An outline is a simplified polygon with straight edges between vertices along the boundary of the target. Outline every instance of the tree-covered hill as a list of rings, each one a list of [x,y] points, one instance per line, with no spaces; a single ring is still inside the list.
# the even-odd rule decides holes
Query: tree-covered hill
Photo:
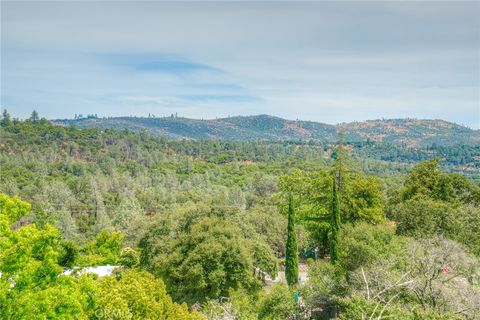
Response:
[[[150,135],[145,131],[84,129],[54,125],[34,112],[28,121],[13,120],[6,111],[0,119],[0,310],[0,319],[241,319],[264,320],[301,319],[305,320],[344,319],[392,319],[471,320],[480,317],[480,228],[480,185],[463,174],[465,166],[478,170],[479,146],[435,146],[412,149],[386,142],[256,141],[223,141],[204,139],[176,139]],[[112,275],[101,278],[80,272],[87,266],[116,266]],[[271,122],[250,123],[251,129],[277,128],[281,118]],[[229,118],[234,123],[245,118]],[[282,273],[288,284],[282,284]]]
[[[336,141],[336,131],[333,126],[325,124],[312,122],[292,121],[265,115],[238,117],[225,118],[210,120],[201,120],[181,118],[175,116],[158,118],[125,117],[109,118],[97,118],[93,117],[71,120],[55,120],[56,124],[73,126],[80,128],[94,128],[105,129],[109,128],[120,129],[129,129],[135,131],[145,130],[155,135],[166,135],[174,138],[201,139],[234,140],[238,141],[265,140],[275,141],[284,140],[303,140],[316,139],[328,141]]]
[[[371,140],[379,142],[385,142],[405,145],[412,147],[438,145],[480,144],[480,131],[471,129],[457,124],[441,120],[398,119],[391,119],[387,120],[373,120],[361,122],[344,123],[337,125],[338,129],[344,132],[346,137],[353,141],[358,141]]]
[[[412,147],[419,147],[435,145],[471,145],[480,144],[480,131],[471,129],[460,125],[440,120],[423,120],[409,119],[375,120],[362,122],[344,123],[335,126],[322,123],[307,121],[294,121],[266,115],[232,117],[208,120],[181,118],[174,115],[168,117],[157,118],[152,116],[147,118],[137,117],[120,117],[100,118],[91,116],[86,118],[55,120],[53,123],[81,128],[118,129],[127,129],[135,131],[146,130],[153,135],[165,135],[173,138],[188,139],[207,139],[249,141],[254,140],[277,141],[318,141],[329,143],[337,141],[338,132],[344,132],[346,141],[357,142],[371,140],[369,141],[383,142]]]

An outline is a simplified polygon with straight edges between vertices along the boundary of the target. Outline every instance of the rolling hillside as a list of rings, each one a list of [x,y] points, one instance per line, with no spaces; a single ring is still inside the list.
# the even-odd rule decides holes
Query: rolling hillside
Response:
[[[349,140],[354,141],[361,141],[368,140],[385,142],[397,144],[404,144],[409,147],[433,145],[451,145],[460,144],[471,145],[480,143],[480,131],[471,129],[457,124],[441,120],[398,119],[391,119],[389,120],[375,120],[338,124],[337,128],[345,133]]]
[[[156,118],[125,117],[103,118],[95,118],[54,120],[54,124],[72,126],[80,128],[119,129],[127,129],[135,131],[146,130],[154,135],[165,135],[179,139],[212,139],[245,141],[258,140],[281,141],[279,140],[302,141],[315,140],[325,142],[336,142],[338,132],[344,132],[346,141],[365,141],[369,140],[404,145],[411,147],[436,144],[443,145],[453,145],[460,144],[471,145],[480,143],[480,131],[471,129],[463,126],[441,120],[394,119],[390,120],[374,120],[333,125],[308,121],[294,121],[266,115],[258,115],[256,116],[241,116],[209,120],[202,120],[172,117]]]

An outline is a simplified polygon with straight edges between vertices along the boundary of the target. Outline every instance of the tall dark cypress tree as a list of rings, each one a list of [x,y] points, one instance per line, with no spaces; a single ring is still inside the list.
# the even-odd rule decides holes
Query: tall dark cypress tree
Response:
[[[290,194],[288,205],[288,220],[287,235],[286,252],[285,275],[288,285],[296,285],[298,282],[298,257],[297,240],[295,230],[295,216],[293,206],[292,196]]]
[[[333,182],[332,195],[331,219],[331,232],[329,244],[330,250],[330,256],[332,263],[335,263],[337,259],[337,236],[341,221],[337,192],[336,180],[332,178]]]

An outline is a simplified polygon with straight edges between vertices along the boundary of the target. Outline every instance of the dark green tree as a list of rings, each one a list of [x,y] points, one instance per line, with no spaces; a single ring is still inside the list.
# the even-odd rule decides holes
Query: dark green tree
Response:
[[[0,122],[0,126],[2,127],[6,127],[10,125],[11,123],[11,117],[9,113],[8,113],[6,109],[5,108],[2,114],[2,118]]]
[[[343,192],[349,179],[349,172],[350,170],[348,162],[349,162],[348,154],[345,148],[344,141],[344,133],[340,131],[339,136],[339,140],[336,147],[333,150],[332,156],[335,160],[331,169],[331,173],[334,178],[338,188],[340,192]]]
[[[60,248],[60,252],[58,262],[58,264],[64,267],[71,268],[73,268],[77,259],[79,255],[79,249],[77,245],[73,242],[71,241],[65,241],[61,243]]]
[[[39,119],[39,115],[37,111],[35,110],[33,110],[32,115],[31,113],[30,119],[33,123],[37,122]]]
[[[214,217],[206,217],[198,221],[198,220],[189,227],[184,226],[184,232],[180,229],[171,229],[170,222],[164,221],[154,227],[145,235],[140,244],[142,251],[141,266],[151,270],[163,279],[174,299],[191,304],[221,297],[227,297],[231,289],[242,287],[255,291],[259,283],[254,277],[254,262],[259,267],[265,269],[270,263],[265,263],[266,258],[264,251],[261,259],[254,259],[251,255],[252,249],[248,240],[243,237],[240,229],[230,222],[222,218]],[[158,235],[164,235],[160,239]]]
[[[336,182],[333,178],[332,198],[331,217],[331,233],[329,241],[330,253],[331,260],[334,264],[337,259],[337,237],[341,222],[339,206],[338,200]]]
[[[288,209],[288,221],[287,232],[286,255],[285,272],[286,280],[289,285],[296,285],[298,282],[298,255],[297,240],[295,230],[295,215],[294,211],[293,206],[292,196],[289,196]]]

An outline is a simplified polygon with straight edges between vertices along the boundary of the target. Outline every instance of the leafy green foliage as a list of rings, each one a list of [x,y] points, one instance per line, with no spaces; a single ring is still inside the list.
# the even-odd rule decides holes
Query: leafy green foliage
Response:
[[[0,194],[0,220],[3,226],[0,232],[0,269],[2,273],[0,280],[0,315],[2,319],[38,319],[67,317],[71,319],[89,319],[92,303],[88,293],[92,291],[92,284],[89,279],[81,278],[77,279],[61,276],[62,269],[58,263],[59,259],[65,261],[65,259],[61,259],[61,244],[59,231],[48,225],[44,229],[40,229],[33,225],[28,225],[14,230],[10,229],[15,220],[28,213],[30,206],[21,200]]]
[[[140,260],[140,255],[135,249],[128,247],[122,249],[120,256],[118,260],[118,264],[125,267],[130,268],[136,267],[139,264]]]
[[[424,196],[418,196],[399,204],[393,209],[391,217],[397,222],[397,229],[399,234],[403,234],[411,236],[431,236],[442,233],[449,234],[456,232],[460,226],[456,219],[457,213],[457,209],[449,203],[441,201],[436,201]]]
[[[115,264],[119,258],[123,245],[123,241],[124,237],[122,233],[114,231],[103,230],[102,232],[98,234],[95,240],[90,242],[87,246],[85,250],[86,255],[82,256],[80,260],[79,258],[78,264],[82,266],[91,266],[109,264]]]
[[[344,273],[338,271],[338,264],[334,265],[325,261],[319,260],[310,265],[309,275],[309,280],[301,289],[300,293],[306,304],[312,309],[320,310],[322,311],[318,317],[321,318],[331,318],[336,316],[337,312],[337,303],[336,298],[345,296],[348,292],[348,285],[344,277]]]
[[[339,319],[349,320],[350,319],[361,319],[369,317],[383,319],[383,318],[404,319],[431,319],[426,317],[418,318],[412,314],[401,309],[401,307],[397,305],[388,305],[385,307],[379,307],[378,301],[370,301],[360,295],[353,295],[347,298],[341,298],[337,300],[339,306],[342,310]],[[439,320],[443,318],[432,318]],[[448,319],[447,317],[442,319]]]
[[[0,318],[5,319],[57,319],[61,318],[66,319],[91,319],[93,312],[94,302],[90,295],[95,289],[92,280],[87,278],[76,279],[64,277],[60,277],[55,282],[38,288],[33,285],[28,287],[9,289],[7,294],[2,298],[1,307],[2,307]]]
[[[155,319],[159,317],[166,319],[205,319],[202,315],[189,311],[186,305],[175,304],[167,294],[164,283],[149,273],[130,270],[120,273],[118,277],[108,276],[96,281],[88,276],[70,276],[62,274],[63,266],[72,266],[78,253],[78,248],[70,242],[61,242],[58,230],[48,224],[42,230],[33,225],[27,225],[15,230],[10,230],[12,221],[28,211],[29,206],[23,201],[0,194],[2,201],[0,205],[0,217],[3,222],[9,221],[7,229],[0,232],[0,268],[2,272],[0,278],[0,319]],[[116,250],[121,239],[118,233],[105,233],[100,234],[97,240],[89,250],[93,250],[98,255],[104,254],[108,260]],[[131,262],[132,250],[123,250],[122,258]]]
[[[360,176],[351,180],[350,185],[347,185],[347,196],[341,197],[345,202],[345,210],[347,218],[346,221],[366,221],[376,223],[380,222],[384,220],[384,198],[381,184],[377,178],[373,176]]]
[[[64,267],[70,268],[74,267],[80,253],[80,250],[76,244],[70,241],[64,241],[60,244],[60,248],[59,265],[60,265]]]
[[[429,161],[420,164],[414,168],[410,174],[406,177],[400,200],[395,199],[389,215],[393,219],[397,222],[397,230],[399,234],[417,237],[430,237],[440,234],[463,243],[471,249],[474,254],[480,255],[479,247],[478,226],[474,221],[478,215],[478,196],[480,188],[463,177],[453,174],[447,174],[438,169],[438,161]]]
[[[288,319],[293,318],[296,314],[298,309],[297,304],[295,300],[295,291],[283,285],[277,285],[272,287],[268,293],[263,297],[260,304],[261,308],[259,312],[259,319],[271,320],[276,319]]]
[[[406,177],[402,194],[403,200],[407,200],[412,198],[416,195],[423,195],[432,199],[453,203],[467,203],[480,204],[480,187],[469,181],[464,177],[457,174],[446,174],[441,171],[437,160],[423,162],[414,167],[410,173]]]
[[[264,242],[260,240],[254,240],[250,242],[250,248],[252,252],[253,262],[254,266],[258,269],[261,274],[260,276],[264,281],[265,275],[269,275],[272,278],[276,278],[278,271],[278,265],[277,261],[273,255],[272,256],[272,251],[270,247]]]
[[[402,251],[403,239],[395,236],[395,227],[386,224],[376,225],[372,225],[365,223],[360,223],[355,225],[349,224],[343,226],[339,233],[337,246],[338,250],[338,265],[346,271],[354,271],[361,267],[366,267],[377,261],[383,259],[387,259],[392,256],[400,254]]]
[[[392,123],[396,126],[419,126],[421,135],[405,134],[417,144],[407,148],[386,141],[342,142],[337,148],[317,141],[263,142],[216,141],[210,140],[182,141],[150,136],[145,132],[87,129],[54,126],[37,115],[26,121],[13,120],[3,115],[0,130],[0,190],[9,196],[0,193],[0,319],[33,319],[152,318],[191,319],[201,315],[173,302],[187,302],[211,318],[257,319],[386,317],[412,319],[475,318],[480,315],[478,259],[469,254],[479,255],[480,188],[476,182],[456,173],[446,173],[441,170],[475,173],[475,145],[458,147],[441,145],[421,147],[429,129],[413,123]],[[224,122],[230,126],[243,126],[254,132],[267,131],[276,138],[300,129],[315,131],[314,124],[289,123],[286,129],[282,120],[266,118],[230,118]],[[294,292],[284,285],[270,286],[278,272],[277,260],[293,249],[291,234],[296,238],[295,253],[285,255],[299,260],[302,284],[298,286],[300,300],[296,304]],[[80,275],[84,269],[76,267],[117,264],[113,276],[98,279],[95,275]],[[408,170],[417,161],[430,158],[441,154],[442,161],[428,161]],[[173,117],[168,122],[178,131],[184,120]],[[62,274],[66,268],[74,270],[72,277]],[[203,128],[197,127],[190,134],[201,134]],[[379,162],[383,156],[394,162]],[[334,262],[322,258],[329,253]],[[360,126],[357,130],[374,130]],[[91,116],[88,121],[101,120]]]
[[[122,273],[118,279],[112,276],[105,277],[99,280],[98,284],[96,304],[96,309],[94,313],[95,318],[102,319],[172,319],[198,320],[205,318],[196,312],[190,312],[185,304],[181,305],[175,304],[166,292],[164,283],[149,273],[130,270]]]
[[[189,217],[175,229],[174,225],[179,221],[170,219],[163,219],[156,225],[152,227],[140,243],[142,250],[141,262],[144,267],[165,279],[169,291],[176,300],[190,303],[201,302],[208,298],[213,299],[223,296],[228,296],[229,289],[235,289],[243,287],[253,291],[258,285],[254,277],[254,267],[264,268],[273,273],[275,261],[272,251],[265,246],[259,247],[258,242],[253,242],[243,237],[239,229],[223,218],[198,216],[200,212],[193,212],[196,216]],[[196,219],[194,224],[191,219]]]
[[[313,173],[294,170],[290,175],[281,177],[280,182],[280,201],[290,194],[294,195],[298,204],[298,221],[303,223],[310,234],[310,237],[316,241],[318,246],[323,248],[323,255],[328,250],[335,255],[335,240],[341,222],[352,222],[365,221],[378,223],[384,220],[383,208],[384,204],[380,183],[373,177],[367,177],[353,169],[348,163],[347,159],[338,147],[335,162],[330,171],[322,170]]]
[[[26,215],[30,212],[31,207],[29,203],[23,201],[18,198],[14,197],[12,198],[4,194],[0,194],[0,215],[1,219],[0,221],[2,229],[0,231],[7,232],[9,227],[20,218]]]
[[[278,284],[266,291],[252,295],[243,289],[231,291],[228,299],[216,300],[210,300],[204,307],[202,311],[209,319],[231,319],[254,320],[293,319],[300,316],[301,311],[295,299],[295,291],[283,284]]]

